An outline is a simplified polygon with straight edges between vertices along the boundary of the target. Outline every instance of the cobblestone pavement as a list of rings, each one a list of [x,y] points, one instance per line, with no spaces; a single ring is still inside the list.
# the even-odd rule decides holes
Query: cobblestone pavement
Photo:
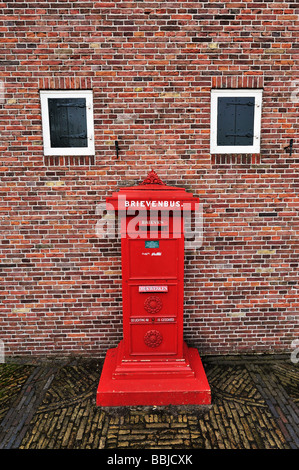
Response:
[[[291,362],[288,356],[234,356],[229,357],[205,357],[203,361],[212,392],[212,406],[202,417],[192,408],[159,409],[152,407],[127,408],[112,414],[96,406],[95,399],[102,366],[102,361],[75,360],[71,361],[29,364],[19,362],[0,364],[0,449],[206,449],[299,449],[299,365]]]

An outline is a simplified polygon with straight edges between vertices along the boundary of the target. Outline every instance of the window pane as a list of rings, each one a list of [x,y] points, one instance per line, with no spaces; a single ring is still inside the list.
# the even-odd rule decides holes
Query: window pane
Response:
[[[86,107],[86,98],[49,98],[48,101],[49,115],[50,131],[51,147],[55,148],[64,147],[87,147],[87,130]]]
[[[217,145],[222,146],[253,146],[254,119],[254,111],[255,97],[218,97],[218,104],[217,129]]]
[[[253,145],[254,121],[254,113],[255,97],[250,97],[242,98],[236,98],[236,134],[235,145]]]
[[[228,146],[235,145],[235,141],[234,137],[235,131],[235,106],[231,105],[231,103],[234,103],[235,98],[231,97],[218,97],[218,105],[217,128],[217,145],[224,146]]]

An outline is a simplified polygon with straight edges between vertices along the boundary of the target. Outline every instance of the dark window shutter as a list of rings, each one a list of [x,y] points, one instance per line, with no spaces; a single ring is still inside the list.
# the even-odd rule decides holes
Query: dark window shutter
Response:
[[[234,137],[235,131],[235,106],[232,106],[230,103],[234,102],[234,98],[230,97],[218,97],[218,105],[217,128],[217,145],[222,146],[233,146],[235,141]]]
[[[249,146],[253,145],[254,119],[255,97],[218,97],[218,104],[217,129],[217,145],[222,146]]]
[[[86,107],[86,98],[49,98],[48,102],[50,130],[51,148],[68,147],[87,147],[87,130]]]

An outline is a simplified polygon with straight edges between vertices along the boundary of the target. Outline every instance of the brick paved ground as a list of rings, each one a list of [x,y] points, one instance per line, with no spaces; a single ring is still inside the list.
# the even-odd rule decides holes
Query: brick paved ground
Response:
[[[165,409],[143,408],[120,410],[114,415],[95,406],[95,396],[102,365],[100,361],[77,361],[61,363],[36,364],[8,363],[0,365],[0,449],[41,449],[191,449],[299,449],[299,443],[299,366],[290,362],[290,357],[273,356],[239,357],[214,357],[204,358],[205,369],[212,389],[212,407],[201,417],[194,408]]]

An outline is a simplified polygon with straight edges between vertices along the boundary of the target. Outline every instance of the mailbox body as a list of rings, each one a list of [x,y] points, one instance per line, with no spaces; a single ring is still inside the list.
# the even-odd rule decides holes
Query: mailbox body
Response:
[[[194,211],[199,200],[183,189],[164,185],[153,170],[141,185],[122,189],[107,199],[107,203],[119,213],[121,240],[122,262],[123,323],[123,339],[117,347],[108,351],[97,393],[97,404],[103,406],[185,404],[210,404],[210,389],[197,350],[187,347],[183,340],[184,280],[184,227],[183,208]]]
[[[152,361],[161,360],[162,357],[181,358],[183,354],[183,289],[184,267],[184,241],[183,234],[173,232],[174,218],[180,218],[177,222],[181,222],[180,216],[170,215],[162,212],[157,218],[157,225],[149,225],[150,217],[147,210],[141,217],[139,228],[141,237],[133,238],[134,233],[130,233],[130,223],[133,219],[129,215],[126,219],[127,236],[122,238],[123,268],[122,266],[123,296],[124,337],[124,358],[146,359]]]

